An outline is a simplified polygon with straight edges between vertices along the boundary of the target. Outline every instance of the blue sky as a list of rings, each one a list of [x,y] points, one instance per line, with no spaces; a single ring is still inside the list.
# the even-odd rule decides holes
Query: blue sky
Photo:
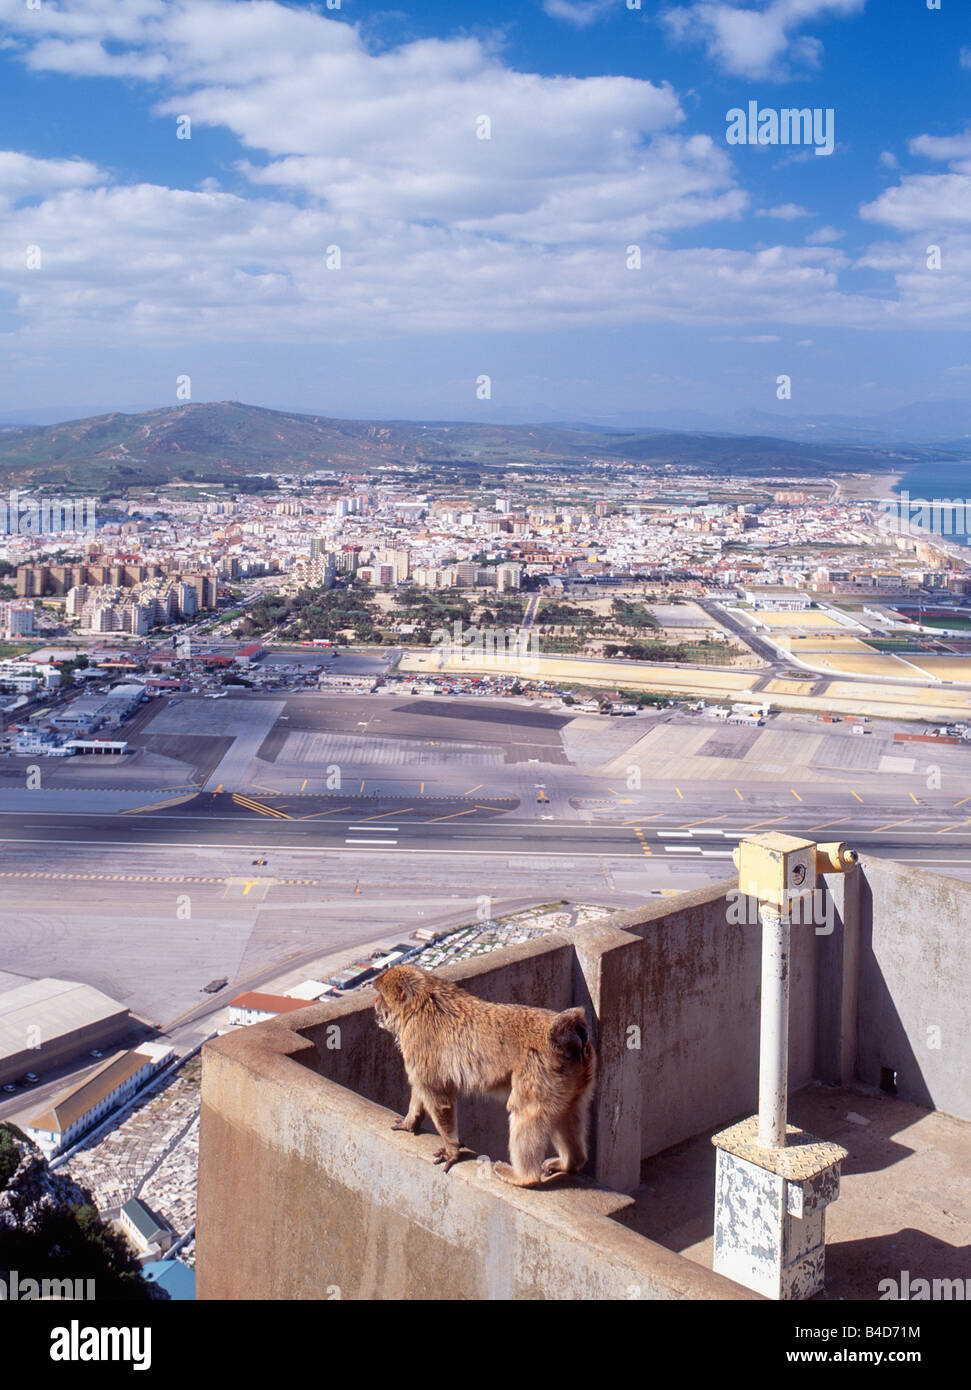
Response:
[[[435,418],[618,418],[668,412],[876,413],[910,401],[969,395],[971,291],[971,27],[960,0],[783,0],[641,0],[513,0],[283,6],[264,0],[32,0],[0,0],[0,359],[3,369],[0,415],[175,405],[177,378],[189,376],[193,400],[227,399],[348,416]],[[832,109],[836,149],[818,156],[811,145],[729,145],[726,113],[755,101],[760,110]],[[791,401],[776,400],[779,375],[791,376]],[[491,378],[491,400],[477,397],[476,380]],[[192,138],[176,138],[186,115]]]

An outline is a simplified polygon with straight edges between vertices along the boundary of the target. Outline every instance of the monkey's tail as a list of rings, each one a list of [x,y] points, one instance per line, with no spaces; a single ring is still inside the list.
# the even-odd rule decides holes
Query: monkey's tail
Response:
[[[584,1008],[576,1007],[557,1014],[552,1021],[550,1031],[550,1039],[553,1046],[565,1060],[587,1062],[592,1054],[592,1044],[587,1027]]]

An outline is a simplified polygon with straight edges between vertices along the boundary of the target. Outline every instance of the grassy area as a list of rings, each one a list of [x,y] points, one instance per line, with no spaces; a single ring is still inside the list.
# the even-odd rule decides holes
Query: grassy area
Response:
[[[0,643],[0,660],[15,658],[27,658],[31,652],[41,649],[42,644],[34,642],[27,644],[10,644]]]
[[[920,620],[923,626],[941,629],[966,630],[971,630],[971,616],[955,615],[946,618],[923,616]]]

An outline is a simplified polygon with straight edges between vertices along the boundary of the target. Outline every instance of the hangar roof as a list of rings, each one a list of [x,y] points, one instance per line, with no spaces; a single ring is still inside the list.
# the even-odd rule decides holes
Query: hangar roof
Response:
[[[47,1044],[61,1036],[111,1018],[126,1011],[126,1007],[88,984],[43,977],[0,993],[0,1060],[24,1051],[30,1037],[38,1036]]]

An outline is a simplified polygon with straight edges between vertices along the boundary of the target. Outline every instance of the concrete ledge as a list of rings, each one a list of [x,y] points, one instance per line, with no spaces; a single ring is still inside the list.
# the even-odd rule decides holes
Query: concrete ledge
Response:
[[[431,1160],[438,1138],[390,1131],[391,1112],[318,1075],[309,1066],[315,1045],[297,1030],[326,1026],[318,1006],[207,1043],[204,1059],[198,1230],[198,1297],[205,1299],[693,1299],[750,1298],[749,1292],[642,1237],[611,1218],[631,1207],[631,1199],[587,1181],[557,1190],[523,1191],[499,1182],[487,1163],[469,1159],[446,1174]]]

